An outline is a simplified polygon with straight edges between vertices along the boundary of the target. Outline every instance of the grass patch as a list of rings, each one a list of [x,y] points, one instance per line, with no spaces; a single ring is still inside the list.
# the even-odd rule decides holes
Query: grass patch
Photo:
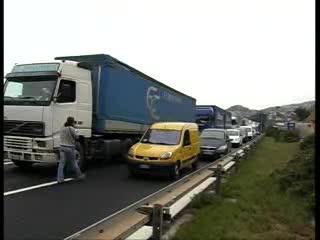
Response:
[[[222,185],[221,195],[205,200],[203,204],[197,200],[195,206],[204,205],[199,209],[195,209],[195,216],[194,220],[182,226],[181,228],[173,239],[178,240],[208,239],[241,240],[248,240],[252,239],[259,240],[280,240],[298,239],[305,240],[314,239],[314,228],[309,224],[310,219],[303,206],[299,201],[292,198],[287,194],[279,190],[279,186],[275,179],[271,176],[274,171],[285,167],[288,161],[292,159],[298,151],[298,143],[284,143],[276,142],[272,137],[264,137],[258,144],[257,148],[252,151],[246,160],[242,162],[237,173],[230,177],[228,182]]]

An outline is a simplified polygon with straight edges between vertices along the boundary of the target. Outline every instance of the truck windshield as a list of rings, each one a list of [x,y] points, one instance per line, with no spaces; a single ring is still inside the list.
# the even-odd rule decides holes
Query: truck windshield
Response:
[[[180,140],[180,131],[174,130],[165,130],[153,129],[149,129],[146,133],[141,141],[143,143],[157,144],[164,145],[175,145],[179,144]]]
[[[44,106],[50,104],[57,80],[57,77],[45,76],[47,77],[20,77],[8,78],[5,84],[4,95],[4,105],[39,105]]]
[[[200,136],[202,138],[206,138],[221,139],[225,139],[225,133],[223,131],[209,130],[206,130],[202,131],[202,132]]]
[[[210,117],[208,116],[204,116],[198,115],[196,118],[196,123],[201,124],[205,124],[210,122]]]

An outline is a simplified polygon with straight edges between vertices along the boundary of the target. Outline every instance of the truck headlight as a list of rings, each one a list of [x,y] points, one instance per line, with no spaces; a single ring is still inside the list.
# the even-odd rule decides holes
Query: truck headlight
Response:
[[[168,159],[172,157],[172,152],[165,152],[165,153],[161,155],[160,159]]]
[[[220,150],[225,150],[227,147],[227,145],[222,145],[224,146],[221,146],[217,149]]]
[[[33,140],[33,148],[45,148],[47,145],[46,141],[43,141],[39,140],[41,141],[35,140]]]
[[[39,148],[40,147],[45,148],[46,146],[46,142],[44,141],[36,141],[36,142]]]
[[[130,148],[128,152],[128,156],[133,158],[134,154],[134,152],[133,148]]]

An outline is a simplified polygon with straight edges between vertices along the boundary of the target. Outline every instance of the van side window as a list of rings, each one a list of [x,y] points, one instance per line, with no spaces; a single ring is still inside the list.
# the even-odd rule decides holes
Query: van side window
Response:
[[[191,144],[190,137],[190,135],[189,130],[186,130],[184,134],[183,142],[183,146],[187,146]]]
[[[60,103],[66,103],[75,102],[76,98],[76,85],[74,81],[62,80],[60,82],[60,86],[59,86],[57,102]]]

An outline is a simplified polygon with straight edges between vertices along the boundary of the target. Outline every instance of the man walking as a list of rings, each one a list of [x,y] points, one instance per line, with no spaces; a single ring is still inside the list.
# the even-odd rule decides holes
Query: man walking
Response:
[[[57,182],[61,184],[64,180],[64,169],[66,164],[66,160],[71,165],[72,169],[76,174],[77,175],[77,179],[83,179],[86,177],[85,176],[81,171],[77,163],[76,158],[76,141],[79,137],[74,127],[75,122],[73,117],[68,117],[66,122],[60,132],[60,150],[59,148],[60,154],[60,159],[58,167],[57,178]]]

